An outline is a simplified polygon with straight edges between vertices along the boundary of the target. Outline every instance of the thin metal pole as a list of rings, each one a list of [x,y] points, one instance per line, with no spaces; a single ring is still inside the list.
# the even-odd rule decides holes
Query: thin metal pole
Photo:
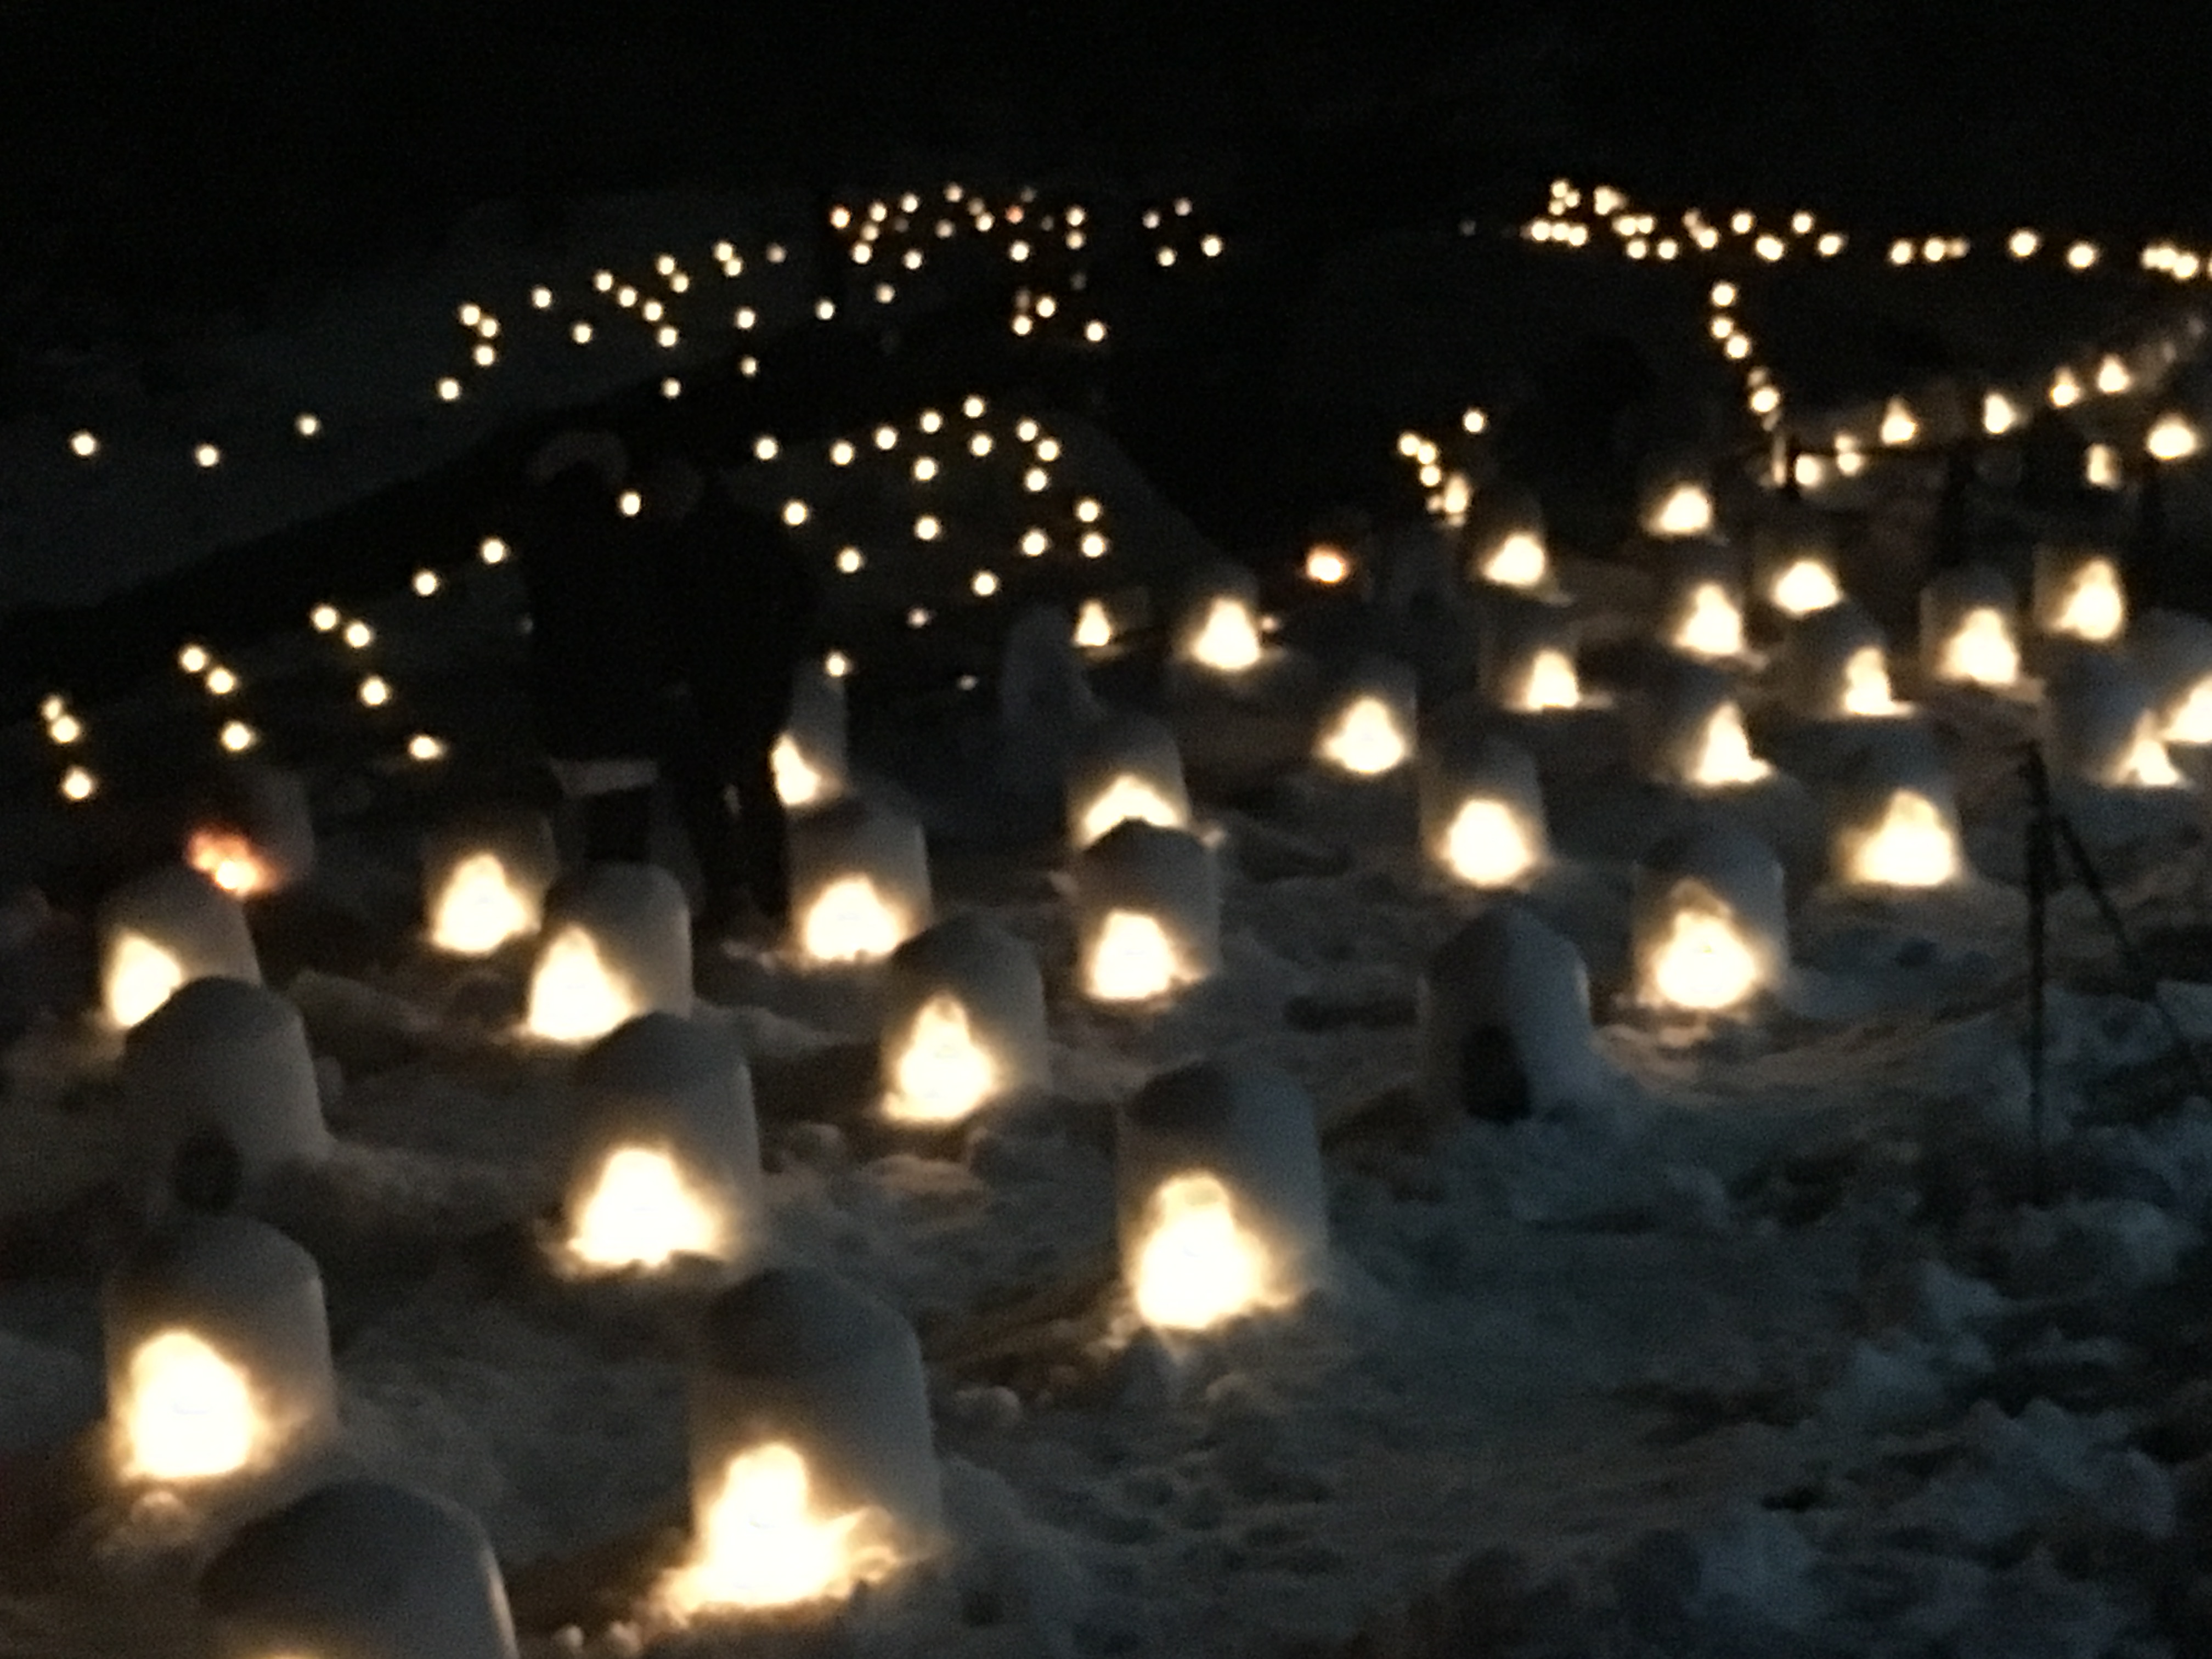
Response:
[[[2024,769],[2031,801],[2026,835],[2027,881],[2029,917],[2029,1003],[2027,1029],[2032,1199],[2039,1206],[2048,1203],[2048,1176],[2045,1128],[2047,1035],[2045,1019],[2047,904],[2051,860],[2051,813],[2049,775],[2040,748],[2031,744]]]

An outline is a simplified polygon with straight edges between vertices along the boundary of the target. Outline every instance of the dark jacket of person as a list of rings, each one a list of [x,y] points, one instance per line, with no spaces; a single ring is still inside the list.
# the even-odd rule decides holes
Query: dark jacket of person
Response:
[[[550,757],[584,760],[650,757],[658,746],[658,710],[660,691],[670,678],[670,609],[646,541],[620,514],[611,493],[588,466],[571,466],[526,495],[514,539],[530,607],[529,684],[541,739]]]
[[[820,600],[819,584],[786,528],[763,512],[735,500],[720,481],[710,477],[696,507],[659,539],[665,578],[674,618],[672,670],[690,685],[701,720],[719,740],[744,746],[771,744],[788,717],[793,671],[812,646]]]

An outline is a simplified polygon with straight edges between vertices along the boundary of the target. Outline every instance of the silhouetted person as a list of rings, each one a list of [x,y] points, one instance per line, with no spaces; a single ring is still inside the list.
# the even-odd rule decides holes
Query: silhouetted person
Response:
[[[642,480],[647,530],[669,596],[672,690],[666,703],[662,754],[705,883],[700,927],[710,934],[754,927],[781,930],[790,907],[787,812],[775,786],[772,755],[790,715],[795,671],[810,647],[819,602],[818,585],[787,529],[773,517],[733,498],[723,482],[678,454],[654,463]]]
[[[529,688],[541,743],[565,798],[581,805],[586,859],[644,862],[649,850],[653,788],[661,742],[660,693],[668,678],[667,599],[643,538],[620,514],[617,498],[628,475],[628,457],[619,440],[609,433],[570,433],[550,440],[532,459],[514,540],[530,607]]]

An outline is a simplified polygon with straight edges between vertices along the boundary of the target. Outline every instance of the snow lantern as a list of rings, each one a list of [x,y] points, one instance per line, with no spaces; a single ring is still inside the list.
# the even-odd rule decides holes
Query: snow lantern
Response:
[[[1353,776],[1374,777],[1395,770],[1412,757],[1416,742],[1418,679],[1410,665],[1379,657],[1364,661],[1344,679],[1320,722],[1315,757],[1326,767]]]
[[[1920,602],[1920,656],[1923,672],[1938,683],[1990,687],[2010,686],[2020,678],[2021,652],[2014,623],[2015,596],[2012,584],[2002,573],[1985,566],[1968,566],[1939,574],[1923,588]]]
[[[1258,665],[1264,654],[1258,607],[1257,584],[1250,571],[1230,562],[1217,562],[1202,570],[1186,592],[1182,611],[1176,628],[1174,653],[1178,660],[1220,674],[1238,676]]]
[[[1698,1014],[1735,1011],[1781,980],[1788,964],[1788,931],[1784,872],[1771,848],[1756,835],[1731,824],[1711,823],[1665,838],[1640,859],[1635,872],[1631,913],[1632,950],[1638,999],[1650,1006]]]
[[[300,1013],[286,998],[254,982],[210,976],[185,986],[129,1034],[120,1069],[125,1095],[135,1120],[160,1146],[173,1146],[198,1131],[218,1132],[234,1147],[249,1177],[257,1179],[283,1165],[320,1159],[330,1149],[308,1038]]]
[[[1159,720],[1133,713],[1115,713],[1097,721],[1079,738],[1066,765],[1064,789],[1071,845],[1079,852],[1122,821],[1134,819],[1170,828],[1188,828],[1193,817],[1180,751],[1173,732]]]
[[[2104,653],[2084,651],[2067,661],[2047,685],[2044,705],[2045,751],[2053,773],[2094,786],[2113,788],[2166,787],[2183,782],[2161,738],[2161,722],[2144,683],[2124,661]]]
[[[1525,750],[1492,732],[1443,738],[1425,750],[1420,762],[1419,798],[1422,841],[1431,859],[1454,879],[1482,889],[1512,887],[1529,879],[1547,860],[1548,839],[1540,776],[1535,763]]]
[[[470,957],[485,956],[538,932],[546,895],[558,874],[558,860],[551,826],[541,813],[518,811],[481,817],[444,828],[426,839],[422,860],[423,902],[430,943],[438,950]]]
[[[252,761],[234,762],[222,776],[208,818],[188,833],[183,850],[185,862],[240,899],[282,890],[311,874],[316,856],[316,839],[305,784],[296,774]]]
[[[667,1012],[652,1012],[627,1020],[581,1056],[574,1079],[580,1104],[565,1205],[567,1256],[587,1272],[661,1265],[681,1254],[731,1261],[757,1248],[765,1228],[758,1134],[749,1069],[733,1035]]]
[[[1734,682],[1724,672],[1705,664],[1670,658],[1650,678],[1639,702],[1642,730],[1639,739],[1644,766],[1654,781],[1695,790],[1723,789],[1759,783],[1771,775],[1772,767],[1753,753]]]
[[[1658,633],[1662,642],[1686,655],[1708,660],[1741,656],[1745,647],[1743,590],[1738,560],[1729,550],[1713,542],[1688,540],[1668,550]]]
[[[843,680],[830,672],[823,663],[809,660],[795,671],[790,712],[770,755],[774,780],[778,796],[788,808],[811,808],[835,799],[848,788],[847,706]]]
[[[1505,599],[1486,608],[1481,630],[1480,686],[1483,695],[1499,708],[1524,714],[1577,708],[1581,701],[1577,665],[1578,628],[1570,606],[1533,599]]]
[[[2159,720],[2161,738],[2169,744],[2212,745],[2212,623],[2189,613],[2154,609],[2140,616],[2129,630],[2127,650],[2131,663],[2147,685]]]
[[[879,961],[929,923],[932,903],[930,873],[923,830],[915,820],[851,796],[796,819],[792,827],[792,893],[797,944],[803,957],[817,964]]]
[[[1844,599],[1833,537],[1823,518],[1809,514],[1791,514],[1761,526],[1754,537],[1752,589],[1756,601],[1783,617],[1800,619],[1838,604]]]
[[[257,954],[240,903],[199,872],[179,865],[152,870],[112,891],[98,909],[101,994],[105,1012],[114,1025],[127,1030],[149,1015],[182,986],[202,977],[219,975],[258,985],[261,976]]]
[[[194,1214],[155,1232],[113,1272],[104,1288],[102,1313],[111,1452],[116,1474],[126,1480],[183,1484],[264,1473],[335,1432],[337,1398],[321,1276],[313,1257],[280,1231],[245,1216]]]
[[[1528,592],[1548,586],[1552,572],[1540,504],[1534,493],[1522,487],[1502,484],[1485,489],[1471,507],[1461,539],[1466,576],[1471,581]]]
[[[908,1323],[890,1309],[817,1268],[779,1266],[724,1291],[708,1306],[688,1395],[693,1553],[663,1584],[660,1597],[678,1613],[773,1607],[842,1596],[929,1549],[942,1525],[942,1497],[919,1344]]]
[[[944,1125],[963,1119],[982,1108],[1050,1085],[1043,979],[1029,946],[981,915],[965,912],[939,923],[904,943],[890,958],[880,1048],[884,1114],[896,1121]]]
[[[656,1011],[688,1014],[694,1004],[689,908],[674,876],[653,865],[611,862],[594,865],[553,889],[540,932],[525,1024],[533,1035],[556,1042],[582,1043],[597,1040],[636,1014]]]
[[[222,1659],[514,1659],[517,1644],[501,1571],[483,1528],[473,1516],[447,1498],[376,1480],[331,1481],[241,1528],[199,1576],[198,1596]]]
[[[1798,619],[1790,627],[1781,653],[1779,679],[1785,699],[1799,715],[1815,720],[1894,715],[1905,710],[1892,694],[1887,653],[1887,637],[1878,623],[1855,601],[1842,601]]]
[[[1639,511],[1639,524],[1646,536],[1668,540],[1707,538],[1712,534],[1717,526],[1717,512],[1711,491],[1703,476],[1691,468],[1680,466],[1660,471],[1644,489]]]
[[[1159,998],[1210,976],[1219,966],[1219,896],[1218,875],[1212,850],[1191,832],[1127,820],[1085,850],[1076,863],[1074,898],[1079,969],[1085,989],[1092,999],[1110,1002],[1140,1002]]]
[[[1833,878],[1845,886],[1874,890],[1932,888],[1953,884],[1967,872],[1954,787],[1940,753],[1930,743],[1887,744],[1867,752],[1853,775],[1833,789],[1829,807],[1831,860]]]
[[[1594,1043],[1588,975],[1580,951],[1524,903],[1503,898],[1460,929],[1429,958],[1419,990],[1423,1100],[1439,1120],[1465,1115],[1509,1121],[1590,1092],[1602,1079]]]
[[[1286,1307],[1311,1290],[1325,1266],[1328,1243],[1326,1194],[1313,1103],[1302,1087],[1283,1073],[1254,1066],[1203,1061],[1154,1077],[1117,1115],[1115,1159],[1118,1230],[1122,1273],[1140,1317],[1155,1328],[1200,1331],[1239,1316]]]
[[[2102,546],[2045,543],[2034,549],[2032,606],[2035,628],[2045,635],[2074,639],[2093,644],[2110,643],[2120,638],[2126,626],[2126,603],[2117,554]]]

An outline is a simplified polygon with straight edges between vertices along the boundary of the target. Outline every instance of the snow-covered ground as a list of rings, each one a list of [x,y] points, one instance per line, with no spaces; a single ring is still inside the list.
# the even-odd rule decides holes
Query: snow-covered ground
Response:
[[[1224,969],[1165,1009],[1115,1014],[1079,994],[1045,738],[1000,726],[987,689],[861,744],[860,786],[932,827],[939,912],[980,908],[1036,948],[1052,1000],[1052,1095],[956,1136],[904,1137],[875,1115],[876,982],[747,949],[701,963],[702,1016],[738,1030],[758,1088],[776,1250],[842,1273],[906,1312],[922,1336],[950,1519],[945,1551],[839,1606],[665,1636],[637,1625],[634,1594],[684,1520],[684,1358],[705,1281],[575,1285],[546,1268],[535,1230],[560,1191],[567,1063],[512,1035],[523,964],[441,962],[416,939],[414,842],[517,733],[506,573],[481,569],[377,612],[378,659],[406,705],[382,728],[349,699],[356,662],[306,629],[241,664],[270,748],[304,771],[324,835],[309,891],[258,902],[264,959],[308,1022],[338,1153],[257,1204],[318,1255],[329,1287],[344,1432],[334,1462],[445,1492],[481,1517],[506,1569],[526,1652],[1081,1655],[2143,1655],[2192,1651],[2212,1617],[2197,1589],[2211,1338],[2194,1292],[2212,1209],[2212,1115],[2079,886],[2054,901],[2048,1193],[2030,1191],[2019,752],[2039,728],[2033,701],[1899,683],[1949,763],[1978,875],[1940,894],[1869,899],[1824,881],[1813,789],[1832,767],[1834,734],[1794,722],[1748,672],[1753,733],[1790,776],[1702,805],[1631,776],[1626,706],[1516,720],[1546,768],[1555,858],[1528,897],[1592,966],[1605,1084],[1522,1122],[1431,1121],[1415,1106],[1421,966],[1482,901],[1442,882],[1419,854],[1411,779],[1345,780],[1296,759],[1305,710],[1191,702],[1144,673],[1146,639],[1093,682],[1178,719],[1224,875]],[[94,1275],[131,1225],[133,1167],[104,1042],[73,1019],[39,1022],[9,1051],[0,1112],[0,1654],[167,1656],[198,1651],[189,1576],[236,1516],[117,1500],[87,1473],[101,1395]],[[1159,1069],[1199,1056],[1267,1062],[1309,1091],[1325,1137],[1333,1242],[1328,1280],[1296,1310],[1187,1339],[1141,1331],[1114,1271],[1113,1109]],[[1635,856],[1701,809],[1773,836],[1792,874],[1793,975],[1752,1018],[1697,1029],[1638,1012],[1620,995]],[[2187,1034],[2212,1042],[2200,796],[2188,789],[2063,793]],[[1023,580],[1042,599],[1153,578],[1204,551],[1100,434],[1050,410],[949,419],[1010,449],[1025,414],[1065,445],[1048,554]],[[389,386],[316,400],[368,481],[533,404],[525,386],[445,410],[415,401],[451,361],[389,353]],[[959,472],[948,545],[862,570],[879,608],[957,584],[1031,521],[997,459]],[[22,898],[0,917],[11,989],[53,1000],[82,927]],[[536,258],[459,290],[441,276],[343,319],[370,340],[417,338],[416,315],[497,292],[520,314]],[[274,484],[143,550],[138,574],[337,498]],[[276,453],[314,386],[304,349],[232,390]],[[866,525],[912,495],[809,459],[801,481],[823,519]],[[198,690],[155,688],[88,721],[149,743],[211,718]],[[1568,568],[1597,639],[1639,630],[1650,597],[1620,572]],[[1899,463],[1863,486],[1910,519],[1927,478]],[[445,763],[398,765],[393,741],[420,726],[452,740]],[[1071,550],[1097,498],[1112,564]],[[56,540],[103,533],[95,496]],[[55,570],[18,593],[93,591]],[[657,222],[623,245],[640,261],[658,248]]]

